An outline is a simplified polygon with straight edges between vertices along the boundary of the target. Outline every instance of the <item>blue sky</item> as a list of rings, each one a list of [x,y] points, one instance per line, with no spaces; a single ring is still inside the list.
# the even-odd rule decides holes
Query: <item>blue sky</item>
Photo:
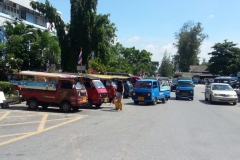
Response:
[[[209,37],[205,39],[201,47],[201,52],[199,56],[201,60],[204,58],[209,59],[208,53],[212,51],[211,47],[216,43],[220,42],[221,43],[226,39],[235,43],[240,47],[240,0],[173,0],[169,1],[155,0],[98,0],[97,13],[100,14],[111,14],[110,19],[112,23],[114,23],[118,31],[116,32],[117,40],[125,47],[134,47],[140,50],[145,49],[153,54],[152,59],[154,61],[161,61],[164,53],[166,51],[172,55],[176,54],[176,49],[173,45],[176,41],[174,37],[174,33],[179,31],[185,22],[192,21],[196,23],[198,22],[202,23],[202,27],[204,28],[203,33],[207,34]],[[66,22],[70,22],[70,0],[49,0],[51,4],[61,12],[63,20]],[[45,0],[38,0],[41,2],[45,2]]]

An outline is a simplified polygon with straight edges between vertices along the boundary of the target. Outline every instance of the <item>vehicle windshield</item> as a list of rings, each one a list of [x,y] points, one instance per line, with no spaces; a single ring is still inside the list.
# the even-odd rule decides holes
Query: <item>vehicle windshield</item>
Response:
[[[191,81],[178,81],[177,85],[180,86],[193,86],[193,82]]]
[[[115,87],[117,86],[115,82],[112,81],[112,86],[116,86]]]
[[[177,78],[173,78],[172,81],[172,83],[177,83],[178,78],[177,80]]]
[[[144,81],[145,82],[141,81],[137,81],[135,87],[136,88],[152,88],[152,82]]]
[[[212,90],[216,90],[227,91],[232,91],[233,90],[231,86],[227,85],[213,85],[212,88]]]
[[[105,88],[105,87],[101,81],[99,80],[93,80],[93,83],[96,88]]]
[[[83,85],[79,82],[77,82],[75,86],[76,86],[76,89],[85,89],[84,85]]]

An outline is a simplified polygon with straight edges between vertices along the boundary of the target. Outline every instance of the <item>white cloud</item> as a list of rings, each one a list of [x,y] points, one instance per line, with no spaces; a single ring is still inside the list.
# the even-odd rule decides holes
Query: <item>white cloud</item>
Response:
[[[127,40],[128,43],[134,43],[139,41],[140,39],[140,37],[136,36],[133,37]]]
[[[208,54],[209,53],[213,51],[213,50],[214,49],[210,48],[216,44],[213,42],[203,42],[203,43],[200,48],[201,51],[199,55],[200,59],[200,64],[202,61],[204,57],[206,61],[208,61],[210,57]]]
[[[212,15],[207,16],[210,18],[214,18],[215,16],[211,14]]]
[[[168,43],[168,44],[162,46],[158,46],[153,44],[146,45],[144,48],[144,49],[153,54],[151,59],[153,60],[151,61],[159,61],[161,64],[161,61],[165,52],[165,50],[168,54],[172,55],[176,54],[177,50],[176,47],[175,49],[172,43]]]

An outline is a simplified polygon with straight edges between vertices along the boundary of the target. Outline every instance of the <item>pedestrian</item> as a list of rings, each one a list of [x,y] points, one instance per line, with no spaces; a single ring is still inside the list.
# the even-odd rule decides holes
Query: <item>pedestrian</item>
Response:
[[[116,96],[118,105],[119,107],[118,111],[122,111],[123,104],[122,103],[124,102],[122,102],[124,90],[124,86],[122,80],[119,80],[117,83],[117,91],[116,89],[117,95]]]

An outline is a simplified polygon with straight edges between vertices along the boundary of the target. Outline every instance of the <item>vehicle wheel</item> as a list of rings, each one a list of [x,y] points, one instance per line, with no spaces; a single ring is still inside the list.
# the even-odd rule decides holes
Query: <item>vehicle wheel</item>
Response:
[[[209,101],[212,105],[213,102],[210,94]]]
[[[169,97],[165,96],[166,101],[168,101]]]
[[[68,102],[63,102],[60,107],[60,109],[64,112],[70,112],[72,107],[70,103]]]
[[[164,97],[162,100],[162,103],[166,103],[166,99]]]
[[[238,102],[233,102],[233,105],[236,105],[237,103]]]
[[[156,105],[157,103],[157,99],[155,98],[152,102],[153,105]]]
[[[33,99],[30,99],[28,105],[29,109],[34,110],[38,109],[38,104],[37,100]]]
[[[174,98],[177,100],[178,100],[178,97]]]
[[[192,96],[191,100],[193,101],[194,99]]]
[[[101,108],[99,107],[103,104],[95,104],[96,108]]]
[[[45,103],[43,103],[42,106],[43,109],[47,109],[49,106],[49,104]]]
[[[91,108],[93,104],[92,100],[88,99],[88,103],[86,104],[86,108],[87,107]]]
[[[139,101],[134,101],[134,104],[137,104],[135,105],[139,104]]]

